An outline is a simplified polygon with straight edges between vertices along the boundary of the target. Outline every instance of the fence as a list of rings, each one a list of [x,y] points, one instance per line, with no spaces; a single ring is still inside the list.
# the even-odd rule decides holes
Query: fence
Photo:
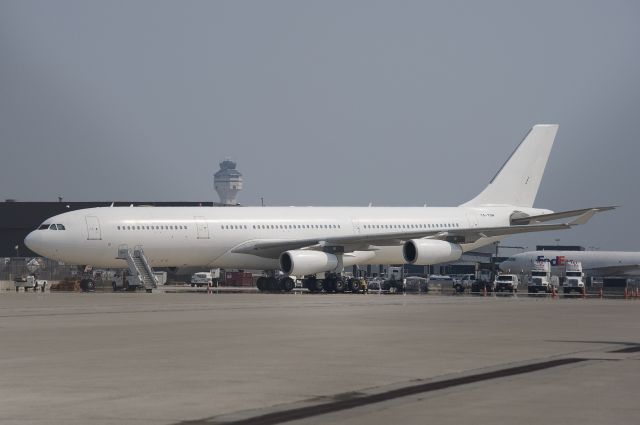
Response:
[[[18,278],[23,278],[32,274],[36,275],[38,279],[49,280],[61,280],[66,277],[77,276],[80,271],[77,266],[67,265],[60,262],[40,257],[6,257],[0,259],[0,280],[12,281]]]

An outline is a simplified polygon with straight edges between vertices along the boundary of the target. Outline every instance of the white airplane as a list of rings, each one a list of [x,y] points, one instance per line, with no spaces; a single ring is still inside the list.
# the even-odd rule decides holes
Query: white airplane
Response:
[[[326,273],[325,280],[341,283],[340,274],[347,265],[411,263],[425,265],[456,261],[463,253],[494,242],[510,234],[567,229],[586,222],[596,213],[613,207],[591,208],[555,213],[549,209],[532,208],[557,131],[558,125],[535,125],[484,190],[473,199],[457,207],[245,207],[227,208],[205,207],[106,207],[78,210],[51,217],[26,237],[25,244],[33,251],[43,256],[70,264],[115,268],[126,267],[126,261],[116,258],[120,247],[142,246],[149,264],[158,267],[186,267],[190,266],[272,270],[282,270],[286,275],[305,276]],[[569,223],[539,224],[568,217],[577,217]]]
[[[527,273],[531,271],[532,266],[535,261],[547,261],[551,264],[552,272],[559,274],[563,274],[566,262],[572,260],[581,262],[584,273],[589,276],[599,277],[610,276],[640,276],[640,252],[600,251],[563,251],[547,250],[545,251],[535,251],[520,253],[508,258],[500,264],[500,269],[504,271],[511,271]]]

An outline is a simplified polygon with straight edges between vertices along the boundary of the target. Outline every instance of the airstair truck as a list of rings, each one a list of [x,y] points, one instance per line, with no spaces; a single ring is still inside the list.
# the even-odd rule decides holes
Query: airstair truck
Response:
[[[581,294],[585,294],[586,288],[584,281],[584,274],[582,270],[582,266],[581,262],[573,260],[568,260],[565,264],[565,279],[563,283],[563,293],[568,294],[573,291],[579,292]]]
[[[551,264],[547,261],[534,261],[532,267],[531,276],[529,280],[528,289],[528,293],[535,293],[540,292],[551,293],[554,288],[558,286],[558,280],[557,276],[551,276]]]

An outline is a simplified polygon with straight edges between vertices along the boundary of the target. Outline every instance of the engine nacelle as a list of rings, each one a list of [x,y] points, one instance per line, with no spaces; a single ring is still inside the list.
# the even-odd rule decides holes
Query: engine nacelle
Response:
[[[280,259],[280,266],[283,272],[289,275],[301,276],[331,271],[335,270],[339,265],[339,261],[336,255],[320,251],[308,250],[290,250],[281,254]]]
[[[424,239],[415,239],[405,242],[403,249],[403,257],[407,263],[422,265],[430,265],[455,261],[462,257],[463,251],[460,245],[440,240]]]

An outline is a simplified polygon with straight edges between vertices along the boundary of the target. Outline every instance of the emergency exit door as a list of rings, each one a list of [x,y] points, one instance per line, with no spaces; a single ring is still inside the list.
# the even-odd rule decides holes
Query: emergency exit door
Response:
[[[86,219],[88,240],[101,240],[101,232],[100,225],[98,217],[94,216],[86,216],[85,219]]]
[[[209,239],[209,229],[208,224],[204,218],[205,217],[194,217],[196,222],[197,232],[197,238],[200,239]]]

